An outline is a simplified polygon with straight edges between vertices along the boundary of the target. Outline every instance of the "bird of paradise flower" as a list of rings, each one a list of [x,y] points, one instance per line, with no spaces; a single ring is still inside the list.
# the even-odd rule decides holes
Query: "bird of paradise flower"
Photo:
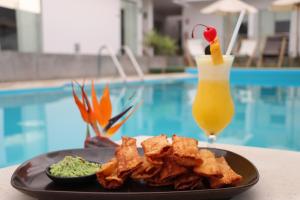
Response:
[[[92,80],[91,89],[91,103],[85,90],[85,84],[80,84],[76,82],[79,85],[81,93],[81,100],[76,94],[74,86],[74,82],[72,82],[72,91],[75,102],[80,112],[81,116],[83,120],[87,125],[87,129],[85,143],[85,147],[89,146],[89,144],[93,144],[93,146],[119,146],[109,138],[111,136],[119,130],[120,128],[140,106],[141,102],[128,106],[125,110],[118,114],[112,117],[112,105],[110,95],[110,90],[108,85],[105,86],[103,93],[99,101],[97,95],[93,81]],[[95,133],[96,137],[91,137],[90,131],[89,127],[91,127]]]

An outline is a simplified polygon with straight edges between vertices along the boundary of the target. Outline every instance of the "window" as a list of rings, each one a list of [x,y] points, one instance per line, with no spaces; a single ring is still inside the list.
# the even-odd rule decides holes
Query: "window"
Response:
[[[0,49],[5,50],[17,50],[18,48],[17,39],[16,20],[16,15],[15,10],[4,8],[0,7]]]

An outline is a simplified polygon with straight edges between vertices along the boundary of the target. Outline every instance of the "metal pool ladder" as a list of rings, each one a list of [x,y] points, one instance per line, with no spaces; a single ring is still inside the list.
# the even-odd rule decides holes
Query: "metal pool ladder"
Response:
[[[129,58],[129,60],[130,60],[138,75],[141,80],[144,80],[144,74],[142,70],[140,65],[138,63],[131,49],[127,46],[122,46],[121,50],[122,49],[123,49],[125,53]]]
[[[117,58],[117,56],[115,55],[110,47],[106,45],[104,45],[100,47],[98,53],[98,69],[100,66],[100,57],[103,50],[106,49],[108,52],[108,54],[111,58],[114,64],[114,65],[122,79],[126,82],[127,80],[127,75],[125,73],[123,68],[121,64]]]

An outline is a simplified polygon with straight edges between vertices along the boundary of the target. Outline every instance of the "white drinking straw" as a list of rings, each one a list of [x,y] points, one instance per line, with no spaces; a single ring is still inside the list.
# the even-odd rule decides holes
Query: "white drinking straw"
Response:
[[[239,30],[241,25],[246,12],[246,10],[242,10],[240,13],[238,20],[236,25],[232,36],[228,47],[226,53],[226,55],[230,55],[231,52],[233,48],[233,46],[236,40],[238,33]]]

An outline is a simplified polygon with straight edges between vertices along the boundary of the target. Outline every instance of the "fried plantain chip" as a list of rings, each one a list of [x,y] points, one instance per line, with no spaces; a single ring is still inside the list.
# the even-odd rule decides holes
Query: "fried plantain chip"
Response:
[[[181,137],[179,136],[173,135],[172,140],[173,138],[172,148],[173,146],[173,156],[175,161],[179,164],[183,166],[191,167],[193,166],[200,165],[202,162],[202,160],[198,154],[198,141],[194,139],[190,138]]]
[[[187,173],[189,174],[185,174],[179,177],[175,180],[174,186],[176,190],[181,190],[194,189],[198,188],[196,189],[204,188],[204,186],[202,182],[202,177],[194,173]]]
[[[98,182],[105,188],[108,189],[114,189],[118,188],[123,184],[124,180],[121,178],[117,176],[117,167],[118,163],[116,158],[113,158],[112,160],[102,165],[100,170],[96,173]]]
[[[224,157],[219,157],[221,158],[216,158],[223,176],[222,178],[210,177],[209,180],[211,188],[218,188],[226,186],[234,186],[238,184],[242,179],[242,176],[233,171],[226,161]]]
[[[172,147],[169,143],[166,135],[161,135],[153,137],[147,139],[140,144],[142,145],[144,152],[145,156],[146,156],[152,159],[153,160],[160,158],[162,158],[170,154],[171,152],[171,147]]]
[[[142,165],[141,165],[136,169],[135,169],[131,175],[131,178],[136,180],[141,179],[149,179],[153,177],[160,172],[161,166],[154,165],[149,162],[146,157],[143,157],[143,161]]]
[[[138,153],[138,151],[136,145],[136,139],[127,137],[122,137],[122,143],[116,150],[115,155],[118,162],[117,168],[118,176],[124,178],[122,177],[126,177],[128,175],[141,164],[142,164],[142,160]]]
[[[223,176],[219,165],[216,159],[214,154],[210,151],[205,149],[200,149],[198,155],[199,155],[203,162],[203,163],[194,167],[193,171],[197,174],[207,177],[211,177],[212,176],[217,177],[219,178]]]

